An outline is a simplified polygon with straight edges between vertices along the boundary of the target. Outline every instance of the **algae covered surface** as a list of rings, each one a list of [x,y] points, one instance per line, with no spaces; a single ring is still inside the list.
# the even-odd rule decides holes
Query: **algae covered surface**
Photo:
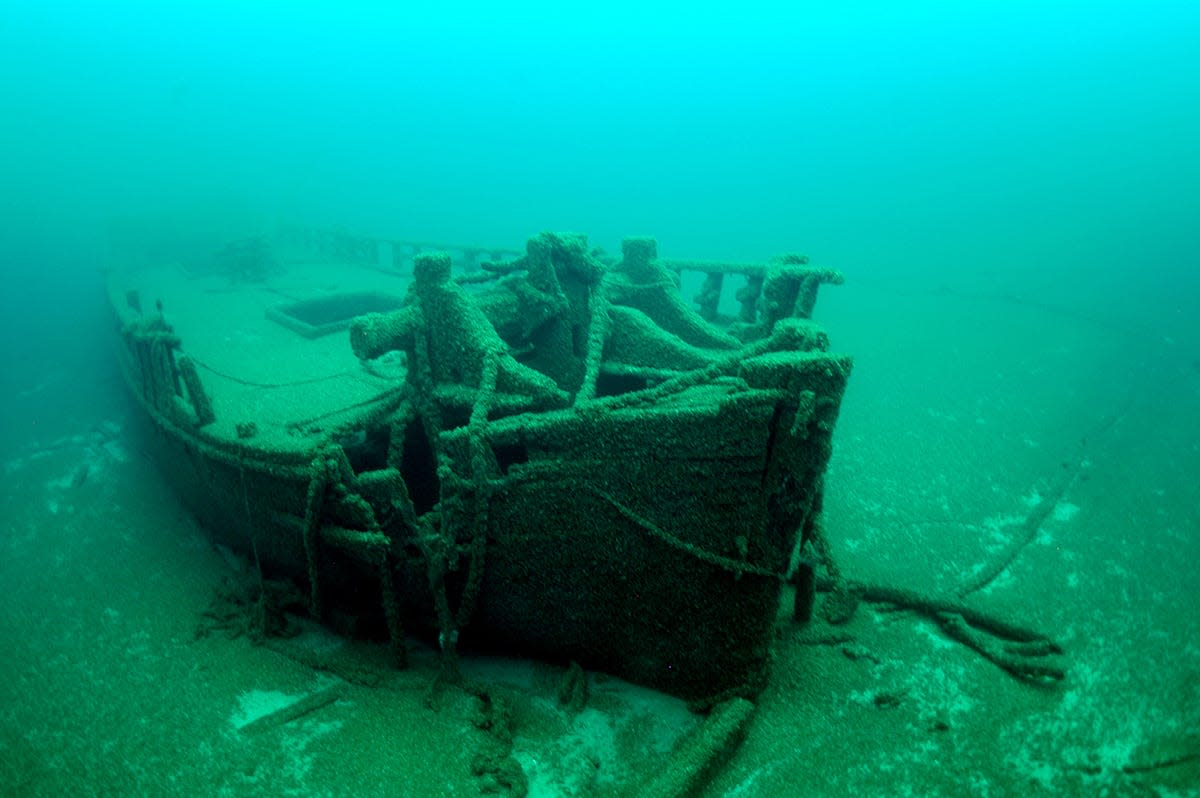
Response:
[[[672,9],[641,4],[464,3],[420,12],[368,3],[172,4],[75,1],[6,8],[0,38],[0,458],[0,795],[631,796],[1200,796],[1200,342],[1200,191],[1200,12],[1189,3],[879,3]],[[478,255],[512,252],[537,231],[585,231],[598,259],[620,252],[621,235],[653,235],[670,258],[750,263],[794,252],[847,277],[822,291],[814,315],[837,353],[855,358],[823,483],[822,531],[831,558],[858,593],[831,591],[820,572],[812,623],[800,629],[791,619],[792,586],[784,586],[769,675],[749,705],[734,697],[701,716],[679,699],[565,662],[484,657],[462,641],[462,686],[441,685],[436,635],[408,639],[409,668],[395,669],[388,643],[336,615],[314,625],[285,585],[271,585],[267,604],[253,559],[219,547],[179,500],[113,358],[114,324],[102,284],[115,239],[137,239],[162,280],[205,286],[197,304],[164,307],[165,317],[209,331],[182,382],[213,380],[202,364],[224,357],[240,397],[277,380],[286,358],[260,354],[293,333],[265,320],[256,339],[212,316],[213,308],[295,303],[350,279],[350,274],[282,272],[259,238],[281,220],[398,241],[453,242]],[[385,384],[404,369],[397,356],[362,371],[345,332],[312,343],[311,379],[342,374],[348,393]],[[950,604],[1038,632],[1062,650],[987,640],[947,618]],[[703,315],[738,312],[737,287],[700,278],[682,288]],[[259,391],[263,410],[308,422],[330,394],[317,386],[302,397]],[[238,441],[290,433],[224,415],[215,393],[216,422]],[[999,665],[1014,653],[1053,661],[1049,679],[1017,678]],[[385,247],[374,255],[394,266],[407,255]]]

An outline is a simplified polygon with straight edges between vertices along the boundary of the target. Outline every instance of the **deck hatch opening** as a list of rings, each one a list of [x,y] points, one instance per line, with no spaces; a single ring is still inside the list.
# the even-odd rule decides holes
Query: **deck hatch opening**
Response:
[[[347,329],[355,317],[371,313],[384,313],[398,310],[402,305],[402,299],[390,294],[371,291],[357,291],[332,294],[307,300],[286,303],[268,308],[266,312],[268,318],[308,338],[316,338]]]

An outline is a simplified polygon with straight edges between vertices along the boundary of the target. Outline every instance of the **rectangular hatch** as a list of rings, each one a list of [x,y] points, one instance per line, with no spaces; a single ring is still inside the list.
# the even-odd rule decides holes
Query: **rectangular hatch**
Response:
[[[371,291],[357,291],[331,294],[311,299],[291,302],[269,307],[266,312],[268,318],[307,338],[313,339],[347,329],[355,317],[369,313],[385,313],[399,309],[402,304],[402,299],[389,294]]]

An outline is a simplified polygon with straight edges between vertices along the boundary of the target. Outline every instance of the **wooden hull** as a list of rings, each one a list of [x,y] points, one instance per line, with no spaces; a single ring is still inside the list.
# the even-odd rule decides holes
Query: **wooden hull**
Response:
[[[682,379],[556,409],[473,411],[469,423],[444,409],[433,427],[408,395],[385,392],[342,415],[335,426],[276,446],[253,435],[232,437],[179,406],[184,391],[169,389],[172,359],[163,364],[114,292],[114,305],[126,328],[119,354],[127,382],[151,424],[150,444],[166,478],[219,543],[257,556],[266,572],[293,578],[310,590],[317,614],[350,613],[381,629],[429,635],[444,645],[448,627],[458,639],[449,643],[601,669],[684,697],[707,697],[759,682],[769,657],[785,574],[820,503],[821,481],[850,361],[813,350],[748,349]]]

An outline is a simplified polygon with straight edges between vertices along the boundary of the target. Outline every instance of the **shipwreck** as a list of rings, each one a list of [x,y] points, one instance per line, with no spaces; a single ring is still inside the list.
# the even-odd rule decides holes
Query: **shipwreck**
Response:
[[[450,670],[460,648],[499,651],[601,670],[687,698],[722,696],[762,683],[784,587],[821,515],[823,476],[852,360],[830,351],[829,337],[811,317],[821,284],[842,282],[839,273],[792,254],[757,264],[662,259],[652,238],[626,238],[618,258],[593,251],[583,235],[544,233],[530,238],[524,252],[406,242],[291,228],[270,239],[237,241],[204,266],[121,252],[108,283],[120,333],[119,360],[130,389],[154,429],[156,463],[217,541],[251,556],[264,572],[296,581],[314,618],[354,618],[354,627],[389,639],[400,663],[410,635],[436,641]]]

